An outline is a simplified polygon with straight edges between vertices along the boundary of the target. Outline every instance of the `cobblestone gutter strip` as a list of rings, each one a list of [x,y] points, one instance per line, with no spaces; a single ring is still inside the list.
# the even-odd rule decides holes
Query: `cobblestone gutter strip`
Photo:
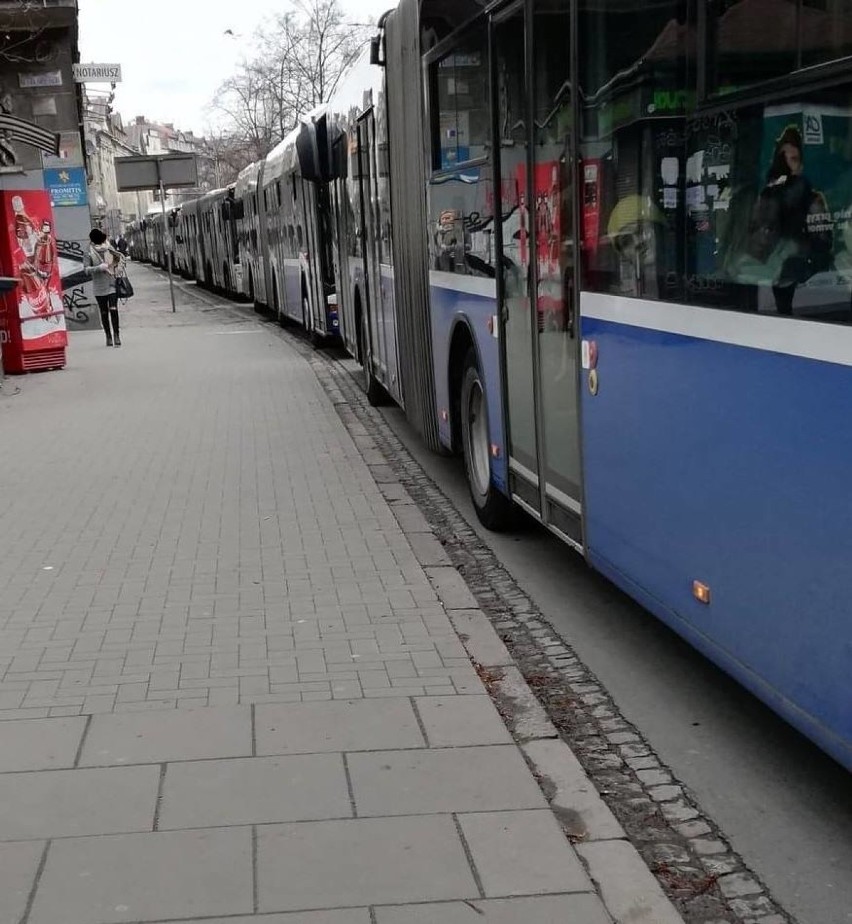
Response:
[[[616,864],[630,876],[629,864],[620,863],[612,847],[625,832],[687,924],[790,924],[794,920],[780,908],[692,797],[661,762],[638,730],[624,719],[606,690],[543,618],[539,610],[407,450],[381,415],[370,406],[347,370],[327,355],[312,352],[303,342],[288,335],[287,339],[307,357],[414,545],[419,546],[432,581],[447,581],[450,569],[463,575],[463,587],[445,588],[441,595],[447,607],[485,682],[538,775],[566,831],[597,881],[596,870]],[[411,499],[426,518],[430,532],[406,524]],[[477,619],[483,611],[500,638],[491,641]],[[570,750],[560,740],[550,740],[541,723],[551,721]],[[620,896],[603,894],[612,911]],[[598,792],[584,792],[587,776]],[[524,697],[530,687],[536,695],[532,703]],[[512,657],[500,655],[501,639]],[[633,920],[626,906],[624,920]],[[599,804],[599,793],[609,810]]]

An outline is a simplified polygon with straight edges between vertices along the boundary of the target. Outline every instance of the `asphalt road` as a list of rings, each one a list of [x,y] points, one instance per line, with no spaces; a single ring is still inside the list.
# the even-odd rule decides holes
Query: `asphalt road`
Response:
[[[604,579],[590,570],[579,556],[534,523],[517,535],[487,533],[476,521],[459,461],[430,454],[415,437],[399,409],[385,410],[388,421],[419,462],[496,553],[510,573],[612,694],[626,718],[638,727],[681,782],[687,785],[753,871],[763,879],[778,902],[802,924],[847,924],[852,921],[852,777],[648,613]]]

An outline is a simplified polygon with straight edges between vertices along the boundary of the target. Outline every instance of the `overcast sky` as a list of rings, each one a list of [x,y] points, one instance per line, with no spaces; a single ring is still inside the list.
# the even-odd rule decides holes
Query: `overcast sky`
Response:
[[[117,88],[114,106],[128,121],[141,114],[152,121],[172,122],[178,127],[202,133],[214,117],[206,110],[219,84],[231,74],[242,56],[251,53],[251,37],[257,27],[265,18],[290,7],[286,0],[169,0],[80,0],[80,49],[82,62],[122,64],[123,81]],[[387,9],[396,5],[396,0],[340,0],[347,14],[359,21],[378,17]],[[108,84],[91,84],[90,90],[108,90]],[[229,29],[235,33],[236,39],[224,34]]]

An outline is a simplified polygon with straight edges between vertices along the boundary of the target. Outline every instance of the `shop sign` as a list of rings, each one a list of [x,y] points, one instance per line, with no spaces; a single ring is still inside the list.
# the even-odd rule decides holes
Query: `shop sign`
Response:
[[[121,65],[116,63],[77,63],[72,65],[73,69],[74,80],[79,83],[92,82],[101,82],[116,83],[122,81]]]
[[[56,70],[39,73],[19,73],[19,84],[21,88],[29,89],[33,88],[60,87],[64,84],[61,70]]]
[[[67,167],[57,169],[53,168],[44,170],[44,178],[45,186],[50,194],[53,206],[58,207],[85,206],[88,202],[87,193],[87,177],[85,169],[81,167]]]

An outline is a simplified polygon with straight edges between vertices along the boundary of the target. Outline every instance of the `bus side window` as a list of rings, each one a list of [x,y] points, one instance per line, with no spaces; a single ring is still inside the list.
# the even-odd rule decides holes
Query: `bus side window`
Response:
[[[480,24],[468,33],[453,51],[433,64],[431,70],[432,102],[433,169],[437,171],[452,169],[459,164],[479,159],[488,153],[489,123],[490,116],[488,66],[488,39],[484,25]]]

